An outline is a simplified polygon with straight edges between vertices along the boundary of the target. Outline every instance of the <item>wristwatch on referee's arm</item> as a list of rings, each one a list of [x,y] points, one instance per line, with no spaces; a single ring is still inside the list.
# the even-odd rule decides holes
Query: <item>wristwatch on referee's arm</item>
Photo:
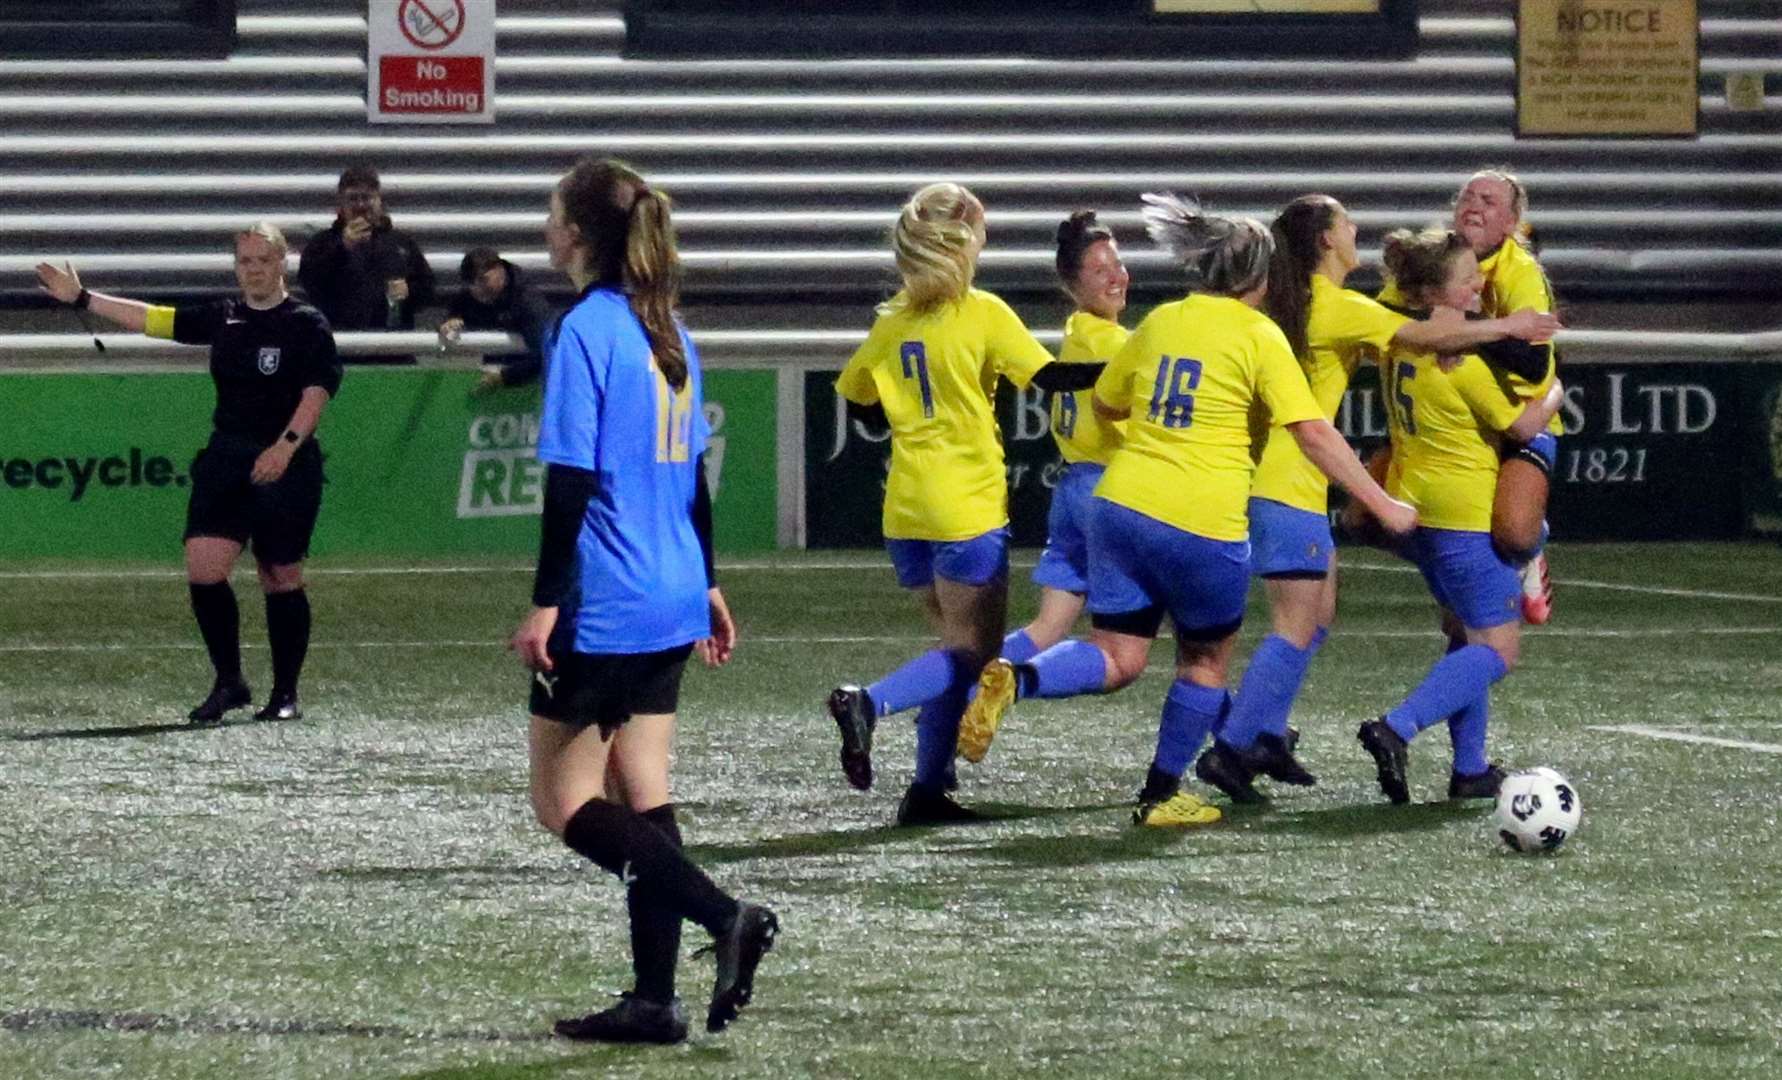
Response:
[[[294,447],[301,443],[302,437],[299,433],[291,429],[287,429],[283,432],[282,439],[283,441],[290,444]]]

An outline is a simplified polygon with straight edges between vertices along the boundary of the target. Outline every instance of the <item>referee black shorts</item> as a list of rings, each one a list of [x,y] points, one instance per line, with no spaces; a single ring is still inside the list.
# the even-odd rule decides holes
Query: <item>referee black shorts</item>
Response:
[[[184,538],[220,537],[251,546],[258,562],[278,567],[298,563],[306,557],[319,512],[324,481],[320,449],[313,440],[298,448],[282,478],[270,484],[254,484],[250,476],[261,447],[216,436],[199,454],[191,468],[191,490]]]
[[[598,725],[605,740],[634,715],[674,714],[677,710],[680,685],[686,662],[693,648],[691,643],[660,651],[637,654],[596,654],[551,651],[552,672],[534,672],[529,702],[531,714],[579,728]]]

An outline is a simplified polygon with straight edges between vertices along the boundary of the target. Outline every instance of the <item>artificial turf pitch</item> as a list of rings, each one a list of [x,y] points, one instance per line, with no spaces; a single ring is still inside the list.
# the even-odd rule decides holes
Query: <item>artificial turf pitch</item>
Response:
[[[1775,1077],[1782,998],[1782,550],[1755,545],[1558,547],[1556,623],[1525,636],[1523,666],[1493,693],[1492,754],[1511,766],[1554,765],[1578,785],[1584,826],[1558,857],[1515,857],[1496,846],[1486,803],[1446,804],[1447,737],[1438,727],[1412,745],[1413,806],[1386,806],[1353,731],[1413,686],[1440,649],[1421,581],[1376,553],[1346,551],[1342,615],[1295,711],[1304,758],[1323,779],[1207,830],[1135,830],[1128,804],[1148,762],[1170,654],[1160,643],[1147,678],[1117,696],[1020,705],[982,766],[963,768],[962,800],[998,816],[990,825],[913,831],[888,827],[912,754],[906,720],[880,726],[878,789],[864,796],[844,786],[822,697],[835,682],[872,679],[925,647],[918,613],[875,553],[757,559],[722,573],[744,637],[730,669],[688,674],[674,783],[693,854],[725,887],[776,906],[785,931],[760,971],[755,1004],[730,1031],[667,1049],[581,1047],[548,1038],[551,1018],[589,1011],[629,982],[621,889],[534,826],[525,797],[524,676],[501,647],[528,592],[527,568],[311,565],[316,625],[300,723],[182,727],[208,678],[176,569],[8,565],[0,595],[0,1077],[462,1077],[678,1076]],[[251,578],[239,577],[249,678],[263,694],[268,676],[260,606]],[[697,1022],[710,986],[709,961],[682,958],[681,991]],[[1015,617],[1030,613],[1034,591],[1016,571]],[[1746,746],[1669,741],[1652,732],[1713,736]],[[1267,623],[1254,604],[1239,661]]]

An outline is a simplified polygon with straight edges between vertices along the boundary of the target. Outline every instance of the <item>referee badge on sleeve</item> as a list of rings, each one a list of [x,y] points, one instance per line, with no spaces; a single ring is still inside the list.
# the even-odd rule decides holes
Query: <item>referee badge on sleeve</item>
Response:
[[[281,354],[281,348],[274,346],[260,348],[258,355],[258,370],[265,375],[272,375],[279,369]]]

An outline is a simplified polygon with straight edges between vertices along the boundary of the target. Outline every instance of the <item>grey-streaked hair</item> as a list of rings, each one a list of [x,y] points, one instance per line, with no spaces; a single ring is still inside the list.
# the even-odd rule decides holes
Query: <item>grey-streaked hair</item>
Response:
[[[1150,239],[1169,252],[1188,273],[1192,289],[1237,297],[1265,283],[1275,244],[1266,226],[1252,218],[1227,218],[1205,214],[1197,198],[1161,192],[1142,194],[1142,215]]]

